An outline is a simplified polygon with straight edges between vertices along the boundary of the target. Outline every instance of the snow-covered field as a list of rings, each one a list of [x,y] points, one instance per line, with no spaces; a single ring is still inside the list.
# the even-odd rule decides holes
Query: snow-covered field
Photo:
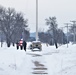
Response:
[[[0,46],[0,75],[36,75],[36,74],[33,74],[35,72],[34,67],[35,69],[37,65],[33,63],[40,63],[46,66],[44,67],[48,69],[44,71],[46,72],[44,73],[48,73],[44,75],[75,75],[76,75],[76,46],[74,43],[73,46],[70,42],[68,49],[67,46],[67,45],[60,46],[57,50],[55,47],[56,46],[48,46],[47,48],[46,44],[42,44],[42,51],[39,52],[39,51],[32,52],[32,51],[28,49],[28,46],[27,49],[26,53],[24,50],[17,50],[16,47],[10,46],[12,47],[8,48],[7,49],[6,44],[3,44],[3,45],[2,49]],[[42,75],[44,74],[37,74],[37,75]],[[28,42],[27,47],[29,44]]]

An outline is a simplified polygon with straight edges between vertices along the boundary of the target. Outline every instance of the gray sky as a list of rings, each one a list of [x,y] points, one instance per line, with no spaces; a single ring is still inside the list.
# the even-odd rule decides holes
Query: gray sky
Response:
[[[38,14],[39,18],[38,17],[39,21],[38,28],[40,30],[46,30],[45,19],[51,17],[56,16],[58,24],[58,27],[64,27],[65,26],[64,23],[69,22],[71,21],[69,20],[76,20],[76,7],[75,9],[76,5],[76,0],[38,0],[39,4],[38,2],[38,9],[39,7],[38,11],[39,15]],[[20,11],[23,12],[25,17],[29,20],[28,22],[31,33],[32,32],[36,31],[36,23],[35,25],[36,21],[36,11],[35,13],[36,9],[36,0],[0,0],[0,5],[1,5],[7,8],[8,7],[16,8],[15,9],[16,11]]]

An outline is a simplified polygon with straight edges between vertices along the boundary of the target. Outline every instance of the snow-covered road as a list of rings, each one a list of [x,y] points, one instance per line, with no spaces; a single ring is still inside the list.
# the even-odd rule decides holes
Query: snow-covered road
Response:
[[[43,43],[42,51],[37,51],[33,52],[27,48],[27,49],[26,53],[24,50],[17,50],[16,47],[12,47],[12,46],[9,48],[8,48],[5,46],[4,45],[1,49],[0,47],[0,75],[76,75],[76,52],[75,48],[76,50],[76,45],[73,45],[69,44],[69,48],[66,47],[66,45],[64,45],[60,47],[57,49],[53,46],[48,46],[48,47],[44,44]]]

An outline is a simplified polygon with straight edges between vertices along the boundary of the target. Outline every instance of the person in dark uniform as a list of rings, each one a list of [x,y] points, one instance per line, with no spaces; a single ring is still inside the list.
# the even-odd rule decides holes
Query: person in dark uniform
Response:
[[[16,45],[17,51],[19,48],[19,44],[18,46],[19,43],[17,39]]]
[[[26,41],[23,41],[24,50],[26,51],[26,47],[27,45]]]

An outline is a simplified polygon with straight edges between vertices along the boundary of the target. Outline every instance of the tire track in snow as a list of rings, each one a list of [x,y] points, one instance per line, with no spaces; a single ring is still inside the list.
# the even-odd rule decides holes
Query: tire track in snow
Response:
[[[32,74],[35,75],[48,75],[47,70],[48,70],[45,64],[46,64],[44,60],[43,56],[39,55],[41,56],[34,54],[36,55],[32,55],[33,59],[32,62],[34,65],[35,66],[31,69],[33,70]]]

